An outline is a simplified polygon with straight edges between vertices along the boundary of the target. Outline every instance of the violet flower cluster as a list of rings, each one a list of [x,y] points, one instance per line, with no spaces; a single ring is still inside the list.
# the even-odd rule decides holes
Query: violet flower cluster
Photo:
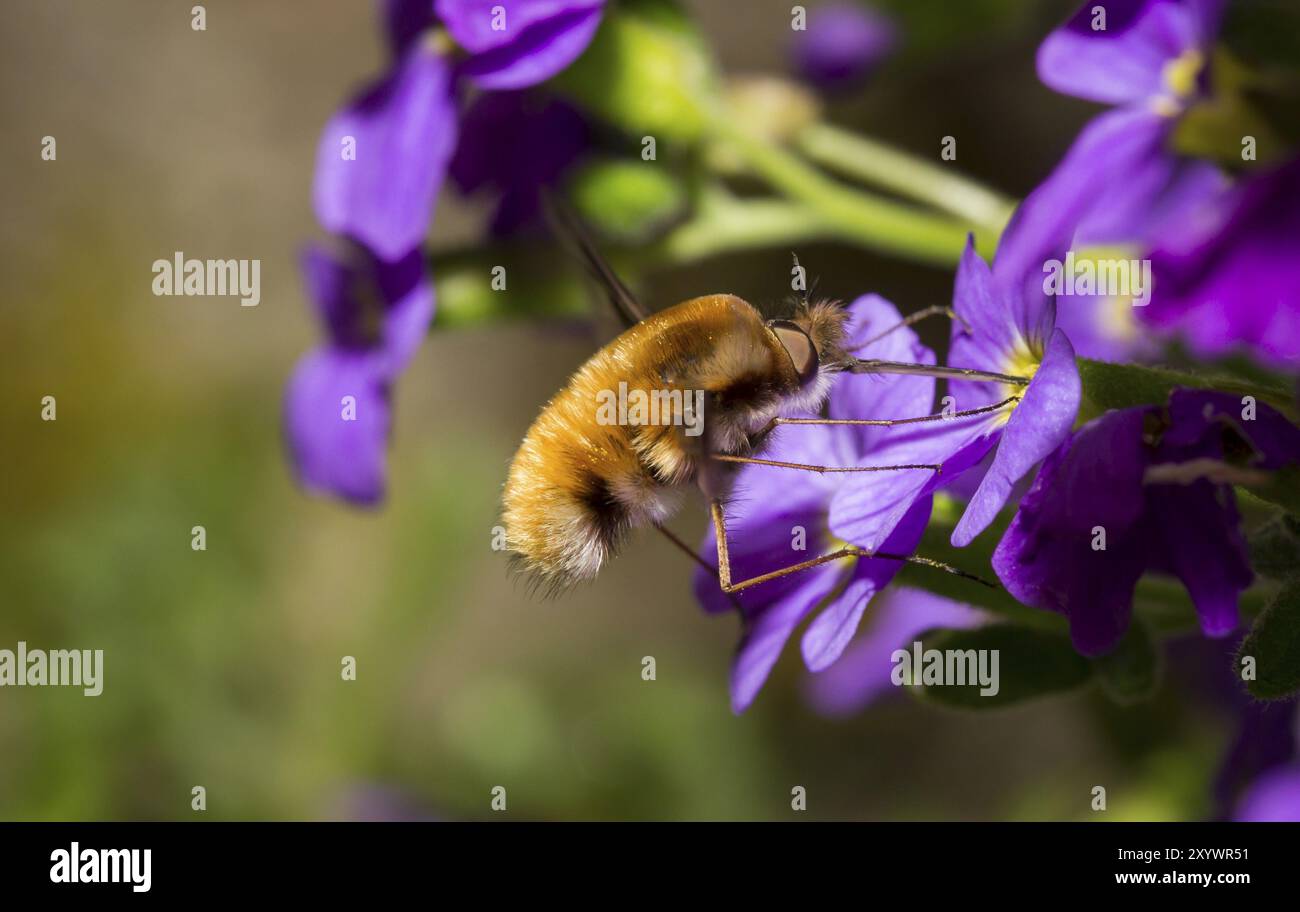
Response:
[[[520,92],[554,76],[583,52],[600,23],[604,0],[501,0],[493,5],[467,0],[384,0],[380,8],[390,54],[388,71],[364,89],[329,120],[319,142],[312,193],[318,222],[340,240],[338,252],[313,244],[302,257],[305,282],[325,330],[325,342],[302,358],[288,384],[284,403],[286,436],[299,480],[309,490],[374,505],[384,497],[392,388],[427,332],[434,313],[434,292],[421,249],[449,168],[464,188],[495,184],[502,197],[495,224],[504,230],[519,224],[536,205],[536,188],[573,156],[582,139],[570,113],[552,106],[532,112]],[[527,149],[529,136],[559,139],[539,144],[542,155],[504,157],[486,154],[502,140],[496,129],[505,122],[517,131],[511,149]],[[464,98],[473,90],[480,94],[466,112]],[[532,170],[520,174],[521,161],[532,162]]]

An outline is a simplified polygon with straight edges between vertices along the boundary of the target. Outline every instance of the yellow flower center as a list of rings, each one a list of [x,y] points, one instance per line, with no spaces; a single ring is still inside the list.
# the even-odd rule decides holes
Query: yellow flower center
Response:
[[[1205,56],[1200,50],[1193,48],[1184,52],[1177,58],[1165,64],[1162,73],[1162,82],[1168,94],[1157,97],[1152,104],[1156,112],[1165,116],[1175,116],[1182,112],[1187,102],[1196,92],[1198,78],[1205,65]]]
[[[1032,380],[1041,364],[1042,357],[1041,353],[1035,353],[1027,343],[1022,340],[998,372],[1012,376],[1021,377]],[[1023,397],[1028,385],[1010,384],[1001,384],[1001,398],[1008,398],[1013,396]],[[1012,412],[1020,403],[1016,402],[1009,407],[996,413],[997,424],[1003,424],[1008,421]]]

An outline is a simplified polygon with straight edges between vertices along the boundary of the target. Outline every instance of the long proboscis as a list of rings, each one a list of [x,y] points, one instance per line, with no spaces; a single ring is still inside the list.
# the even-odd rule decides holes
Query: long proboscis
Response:
[[[1025,387],[1030,382],[1029,378],[975,369],[950,367],[942,365],[928,365],[872,359],[852,358],[840,363],[841,368],[847,372],[858,374],[895,374],[978,381],[992,381]]]

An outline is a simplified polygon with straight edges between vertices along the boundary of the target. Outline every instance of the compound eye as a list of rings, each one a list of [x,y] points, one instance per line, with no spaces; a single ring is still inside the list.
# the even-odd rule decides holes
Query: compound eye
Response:
[[[769,322],[769,327],[783,346],[802,382],[806,382],[815,375],[818,367],[818,352],[813,342],[804,330],[796,324],[782,320]]]

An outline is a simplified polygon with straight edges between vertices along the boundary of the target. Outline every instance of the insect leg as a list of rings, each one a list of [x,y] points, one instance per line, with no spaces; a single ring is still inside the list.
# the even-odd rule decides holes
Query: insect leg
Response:
[[[717,542],[719,586],[726,593],[731,594],[761,583],[777,579],[846,557],[859,557],[885,559],[928,566],[977,582],[990,588],[998,588],[995,584],[945,563],[916,555],[901,555],[865,549],[850,545],[806,561],[737,582],[732,581],[723,505],[720,500],[714,499],[709,504]]]
[[[951,320],[961,323],[966,334],[971,334],[972,330],[969,323],[950,306],[940,305],[934,305],[911,314],[895,325],[849,350],[855,352],[889,335],[899,329],[913,325],[930,317],[940,315],[946,315]]]
[[[665,526],[656,523],[655,527],[671,542],[680,550],[712,575],[718,573],[717,568],[709,563],[679,537]],[[743,616],[743,610],[737,598],[733,594],[728,594],[729,600],[734,608]]]
[[[775,427],[783,425],[844,425],[867,426],[894,426],[953,419],[972,416],[996,411],[1008,405],[1020,401],[1021,396],[1013,395],[997,403],[979,408],[900,419],[847,419],[797,418],[775,417],[763,428],[761,433],[765,433]]]
[[[910,464],[887,466],[845,467],[832,467],[788,462],[724,454],[711,454],[712,459],[725,462],[762,465],[822,473],[850,473],[924,469],[940,472],[941,466],[937,464]]]

